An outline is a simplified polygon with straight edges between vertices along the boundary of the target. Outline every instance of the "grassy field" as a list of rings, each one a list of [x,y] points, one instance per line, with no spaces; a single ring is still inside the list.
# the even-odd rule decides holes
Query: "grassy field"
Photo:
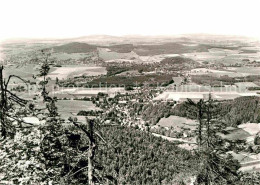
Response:
[[[163,127],[174,127],[174,130],[179,131],[183,128],[194,130],[196,128],[197,122],[196,120],[193,120],[182,117],[176,116],[171,116],[167,118],[161,118],[158,124],[156,125],[159,125]]]
[[[244,74],[236,72],[237,71],[225,70],[216,70],[204,68],[195,68],[197,69],[192,69],[191,71],[191,75],[209,75],[215,77],[225,76],[234,77],[243,77],[244,75]]]
[[[116,87],[108,88],[101,88],[95,87],[91,88],[84,88],[80,87],[82,88],[62,88],[59,90],[55,91],[55,96],[59,98],[79,98],[95,96],[100,92],[108,94],[110,96],[114,96],[116,92],[125,93],[125,89],[123,88],[114,88]]]
[[[61,60],[65,60],[72,59],[77,60],[82,59],[86,57],[91,56],[87,53],[68,53],[70,54],[66,53],[52,53],[51,58]]]
[[[99,55],[99,57],[106,61],[108,60],[123,59],[127,59],[138,58],[138,55],[132,52],[126,53],[118,53],[110,50],[106,48],[100,48],[98,49]]]
[[[96,76],[104,74],[106,74],[106,70],[105,67],[101,67],[89,66],[69,65],[71,66],[65,66],[57,68],[54,68],[55,70],[51,72],[48,76],[52,79],[56,79],[56,77],[60,79],[64,79],[71,78],[75,76],[83,76],[81,75],[90,76]]]
[[[260,75],[260,67],[231,67],[233,68],[228,68],[228,70],[233,71],[237,73],[238,73],[242,74],[246,76],[251,75]]]
[[[98,110],[98,109],[91,101],[87,101],[71,100],[59,100],[58,102],[57,100],[57,105],[59,114],[61,114],[61,116],[63,119],[67,119],[68,117],[75,116],[79,111],[84,110]]]
[[[4,77],[8,77],[10,75],[16,75],[21,77],[22,78],[29,79],[27,78],[32,78],[32,76],[34,72],[37,73],[37,71],[35,69],[35,65],[31,64],[27,64],[29,65],[19,65],[9,66],[4,68]]]
[[[195,52],[182,54],[186,57],[193,59],[198,62],[205,61],[213,63],[222,63],[226,65],[239,63],[243,63],[243,59],[248,59],[251,61],[255,60],[258,61],[260,60],[260,55],[257,53],[255,53],[243,52],[238,49],[230,49],[211,48],[213,49],[209,49],[209,51],[201,52]]]
[[[260,75],[260,67],[249,67],[243,66],[245,67],[228,67],[222,70],[216,70],[204,68],[196,68],[191,70],[191,75],[208,75],[216,77],[224,76],[235,77],[242,77],[252,75]]]

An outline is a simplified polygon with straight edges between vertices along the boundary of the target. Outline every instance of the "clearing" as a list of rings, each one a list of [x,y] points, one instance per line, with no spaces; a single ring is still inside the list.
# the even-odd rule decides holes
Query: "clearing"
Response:
[[[174,130],[179,131],[181,131],[183,129],[188,129],[193,130],[195,129],[197,125],[197,121],[195,120],[188,119],[183,117],[175,116],[170,116],[167,118],[161,118],[158,124],[156,125],[159,125],[163,127],[174,127]]]
[[[76,65],[74,66],[66,66],[57,68],[48,75],[53,81],[54,79],[55,81],[56,77],[60,79],[65,79],[70,78],[76,76],[83,76],[81,75],[90,76],[96,76],[104,74],[106,74],[107,71],[106,71],[105,67],[89,66],[80,66]]]

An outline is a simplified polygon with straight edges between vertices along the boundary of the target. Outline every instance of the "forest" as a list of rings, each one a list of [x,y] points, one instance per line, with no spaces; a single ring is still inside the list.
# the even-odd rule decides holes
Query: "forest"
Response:
[[[220,102],[218,104],[218,110],[220,115],[222,115],[220,121],[221,121],[227,125],[225,126],[236,126],[242,123],[250,122],[255,123],[256,123],[260,122],[260,114],[259,109],[260,105],[260,101],[259,97],[238,97],[240,98],[236,98],[233,102],[232,100]],[[178,116],[187,117],[192,119],[196,119],[196,115],[195,114],[191,114],[191,112],[195,112],[194,111],[190,109],[195,109],[192,107],[188,107],[184,103],[177,105],[173,110],[172,114]]]
[[[133,128],[127,128],[119,126],[120,127],[106,127],[102,128],[102,132],[110,144],[109,146],[104,146],[103,152],[98,153],[97,159],[104,167],[103,173],[106,174],[110,173],[116,179],[118,184],[128,184],[132,182],[131,184],[184,184],[190,181],[190,179],[196,172],[196,167],[198,163],[198,160],[196,156],[190,152],[179,148],[174,144],[162,139],[155,137],[148,133],[142,132]]]
[[[223,101],[218,102],[218,106],[219,114],[222,115],[221,120],[218,120],[222,122],[227,126],[236,126],[242,123],[250,122],[255,123],[260,122],[260,114],[259,109],[260,105],[260,101],[259,97],[239,97],[233,101],[229,100]],[[166,117],[166,118],[172,115],[190,118],[191,119],[197,119],[197,115],[194,112],[194,107],[188,106],[184,102],[175,106],[175,102],[159,102],[157,103],[142,104],[138,103],[133,105],[132,113],[136,113],[141,116],[144,120],[149,122],[152,126],[158,123],[161,118]]]

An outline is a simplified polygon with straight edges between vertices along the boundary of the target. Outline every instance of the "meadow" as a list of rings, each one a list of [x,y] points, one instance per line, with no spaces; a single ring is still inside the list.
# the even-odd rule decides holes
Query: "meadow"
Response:
[[[175,131],[180,131],[183,129],[181,128],[188,129],[194,130],[195,129],[197,125],[197,121],[195,120],[188,119],[183,117],[175,116],[170,116],[167,118],[161,118],[157,125],[160,125],[162,127],[173,127]]]
[[[87,57],[90,56],[88,53],[68,53],[70,54],[66,53],[52,53],[52,54],[51,58],[59,60],[67,60],[71,59],[76,60],[82,59]]]
[[[63,119],[66,119],[73,116],[77,115],[78,112],[82,110],[88,111],[89,110],[99,110],[99,108],[98,108],[90,101],[71,100],[70,100],[59,100],[58,102],[57,100],[57,105],[59,114],[60,114]]]
[[[25,79],[29,79],[32,78],[33,72],[38,72],[34,69],[36,69],[36,66],[32,64],[24,65],[20,64],[22,65],[19,65],[5,66],[4,71],[3,70],[4,77],[8,77],[10,75],[16,75],[20,77]]]
[[[59,98],[73,98],[77,97],[79,98],[86,97],[95,96],[100,92],[107,94],[110,96],[113,96],[116,92],[125,93],[125,89],[124,88],[120,88],[112,87],[111,88],[107,87],[99,87],[101,88],[96,87],[90,88],[92,87],[87,88],[79,87],[80,88],[74,87],[70,87],[72,88],[62,88],[56,91],[55,92],[55,96],[57,96]]]
[[[237,73],[241,74],[245,76],[254,75],[260,75],[260,67],[231,67],[226,69],[229,69],[227,70],[233,71]]]
[[[57,79],[55,78],[63,79],[72,78],[72,77],[85,75],[86,76],[96,76],[106,74],[106,72],[107,72],[105,67],[90,66],[82,65],[83,66],[77,65],[66,65],[68,66],[63,66],[58,68],[54,68],[54,70],[47,76],[49,77],[53,80]]]
[[[109,50],[111,49],[105,48],[98,48],[99,56],[101,58],[106,61],[108,60],[123,59],[127,59],[138,58],[138,55],[133,52],[125,53],[119,53]]]
[[[258,61],[260,60],[260,56],[259,53],[255,52],[256,53],[251,53],[243,52],[243,50],[237,49],[228,49],[212,48],[207,51],[203,52],[199,52],[187,53],[183,54],[183,56],[190,58],[196,61],[201,62],[205,61],[217,64],[220,63],[227,65],[231,65],[239,63],[243,63],[243,59],[247,59],[251,61]]]

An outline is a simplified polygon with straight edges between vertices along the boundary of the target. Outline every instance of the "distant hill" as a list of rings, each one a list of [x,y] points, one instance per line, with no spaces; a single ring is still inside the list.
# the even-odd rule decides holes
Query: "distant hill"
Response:
[[[139,55],[144,56],[154,55],[167,54],[181,54],[185,53],[202,52],[208,52],[208,50],[213,48],[226,49],[235,50],[239,48],[240,47],[228,47],[216,45],[206,44],[195,44],[191,42],[167,42],[169,43],[152,44],[148,44],[136,45],[134,51],[136,53]]]
[[[136,46],[134,52],[135,52],[139,55],[144,56],[152,55],[169,54],[178,54],[196,52],[206,52],[212,47],[210,47],[203,45],[188,46],[177,42],[173,42],[169,43],[155,44],[140,45]]]
[[[83,42],[73,42],[53,47],[55,53],[56,52],[62,52],[70,54],[71,53],[87,53],[97,51],[97,48],[106,48],[112,51],[112,52],[121,53],[128,53],[133,52],[140,56],[146,56],[166,54],[178,54],[198,52],[208,52],[208,50],[213,48],[226,49],[239,49],[239,47],[228,47],[216,45],[202,44],[195,44],[191,42],[181,41],[183,42],[176,42],[158,43],[142,44],[138,43],[134,44],[125,43],[125,44],[112,43],[107,45],[97,44],[91,44]],[[181,40],[189,40],[186,38],[181,38]]]
[[[173,67],[172,71],[173,70],[180,70],[185,68],[186,69],[190,69],[195,68],[200,66],[201,65],[197,62],[189,58],[178,56],[174,57],[169,57],[164,59],[159,63],[163,66],[168,66],[168,69],[170,69],[170,67]]]
[[[53,46],[54,52],[71,53],[87,53],[97,51],[97,48],[107,48],[112,51],[114,52],[121,53],[129,53],[134,50],[134,48],[133,44],[121,44],[106,46],[101,46],[93,45],[82,42],[71,42],[73,43],[69,43],[58,46]]]
[[[57,46],[53,47],[55,53],[56,52],[73,53],[86,53],[93,52],[97,50],[97,46],[96,45],[92,45],[85,43],[76,42],[72,42],[72,43],[65,44],[60,46]]]
[[[106,48],[108,48],[112,51],[119,53],[129,53],[134,50],[134,48],[133,44],[121,44],[119,45],[112,45],[108,47]]]
[[[181,42],[209,43],[215,43],[215,42],[219,43],[223,42],[228,43],[235,43],[237,44],[241,42],[243,43],[253,42],[257,42],[259,45],[259,39],[246,37],[242,36],[226,35],[222,35],[200,34],[183,34],[179,35],[152,35],[154,36],[148,35],[127,35],[123,36],[101,35],[89,35],[80,37],[72,38],[47,38],[43,39],[37,38],[15,38],[4,40],[3,43],[59,43],[82,42],[97,45],[118,44],[125,44],[132,43],[137,44],[154,43],[152,44],[158,43]]]

